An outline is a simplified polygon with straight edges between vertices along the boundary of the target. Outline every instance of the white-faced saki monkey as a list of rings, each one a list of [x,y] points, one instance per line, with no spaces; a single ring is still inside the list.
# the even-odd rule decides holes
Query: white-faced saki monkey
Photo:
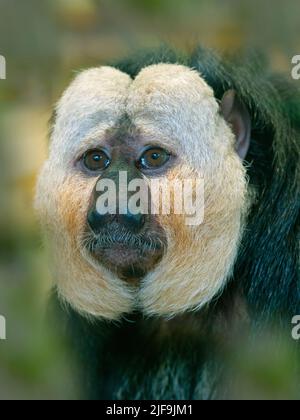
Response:
[[[78,362],[83,393],[81,398],[94,399],[199,400],[232,398],[230,370],[225,360],[241,337],[255,337],[266,325],[286,332],[297,354],[298,345],[291,335],[293,317],[300,314],[299,246],[300,168],[300,97],[290,82],[272,73],[260,56],[221,58],[206,49],[199,48],[190,56],[164,49],[137,55],[109,66],[95,68],[79,73],[57,104],[52,121],[49,157],[42,170],[37,187],[36,207],[49,242],[52,269],[55,286],[53,295],[58,318],[70,340]],[[178,186],[169,195],[169,211],[162,210],[168,190],[161,190],[162,207],[152,212],[153,191],[146,193],[141,186],[158,183]],[[180,202],[195,201],[202,190],[203,207],[197,224],[191,212],[178,211]],[[121,187],[120,174],[127,181],[128,191]],[[141,187],[135,190],[128,185],[133,182]],[[98,185],[104,179],[107,189]]]

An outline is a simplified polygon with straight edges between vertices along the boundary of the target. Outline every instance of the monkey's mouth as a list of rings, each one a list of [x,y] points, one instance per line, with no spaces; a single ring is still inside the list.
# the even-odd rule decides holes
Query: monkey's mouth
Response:
[[[94,259],[106,268],[118,275],[119,278],[130,281],[138,280],[146,276],[147,273],[153,270],[162,259],[165,253],[167,246],[166,237],[159,232],[145,233],[142,235],[135,235],[124,230],[119,229],[114,232],[107,229],[102,232],[101,235],[95,236],[88,242],[88,250]]]

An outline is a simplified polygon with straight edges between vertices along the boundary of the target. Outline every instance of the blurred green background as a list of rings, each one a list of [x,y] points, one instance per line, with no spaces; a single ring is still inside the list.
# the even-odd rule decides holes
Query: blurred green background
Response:
[[[130,53],[136,49],[157,46],[165,42],[189,52],[198,42],[217,49],[233,50],[242,47],[260,47],[270,58],[274,69],[290,74],[292,56],[300,53],[299,35],[300,21],[300,0],[183,0],[0,0],[0,54],[5,56],[7,61],[7,81],[0,81],[0,189],[1,195],[0,218],[0,313],[7,318],[7,341],[0,341],[0,399],[37,398],[74,398],[74,391],[70,384],[71,367],[68,361],[68,354],[55,331],[45,329],[43,318],[48,289],[51,283],[47,263],[32,205],[36,175],[47,153],[47,131],[51,108],[68,82],[73,76],[73,71],[91,66],[97,66]],[[247,389],[250,395],[260,394],[260,386],[266,396],[282,395],[288,397],[296,396],[295,378],[286,373],[285,362],[292,363],[288,349],[276,358],[277,373],[271,366],[264,377],[262,369],[255,367],[251,373],[247,372]],[[258,357],[258,365],[268,369],[267,360]],[[264,383],[270,377],[272,387]],[[251,369],[251,364],[247,363],[247,369]],[[283,371],[284,381],[280,380]]]

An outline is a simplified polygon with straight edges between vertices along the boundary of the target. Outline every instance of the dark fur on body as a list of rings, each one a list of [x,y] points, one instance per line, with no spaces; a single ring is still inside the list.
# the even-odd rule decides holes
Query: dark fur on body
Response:
[[[257,194],[249,216],[233,277],[224,294],[199,313],[191,313],[168,321],[157,318],[145,318],[138,313],[130,316],[116,324],[102,321],[90,321],[70,310],[65,313],[67,329],[82,369],[81,381],[86,397],[93,399],[201,399],[227,398],[222,378],[223,368],[221,353],[235,334],[251,323],[254,330],[266,322],[276,322],[289,329],[292,316],[300,313],[300,277],[299,273],[300,235],[300,96],[283,80],[268,73],[265,62],[250,55],[247,59],[240,57],[238,62],[234,60],[221,60],[208,50],[198,49],[191,57],[180,57],[171,51],[161,50],[116,63],[116,67],[135,77],[143,67],[160,62],[185,64],[198,70],[220,100],[227,89],[235,89],[250,111],[253,126],[251,147],[246,159],[250,185]]]
[[[75,365],[79,367],[77,380],[81,398],[96,400],[208,400],[230,398],[230,392],[225,383],[226,373],[225,360],[232,348],[231,343],[237,337],[242,337],[249,324],[244,305],[240,300],[238,293],[228,290],[219,301],[199,313],[191,313],[179,316],[171,320],[165,320],[157,318],[146,318],[138,313],[128,316],[117,324],[99,320],[89,320],[81,316],[70,308],[60,306],[54,294],[53,298],[56,326],[59,322],[63,337],[67,337],[67,343],[70,347]]]

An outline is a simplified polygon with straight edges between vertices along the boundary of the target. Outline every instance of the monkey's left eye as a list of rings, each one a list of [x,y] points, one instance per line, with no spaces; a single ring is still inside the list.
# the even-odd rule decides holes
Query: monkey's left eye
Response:
[[[150,148],[145,151],[142,155],[138,163],[139,167],[143,169],[158,169],[165,165],[169,160],[170,158],[170,153],[165,150],[161,148],[155,147],[157,148]]]
[[[83,164],[87,170],[94,172],[101,171],[102,171],[106,169],[110,164],[111,160],[107,153],[103,150],[95,149],[96,150],[91,150],[85,153],[82,159]]]

